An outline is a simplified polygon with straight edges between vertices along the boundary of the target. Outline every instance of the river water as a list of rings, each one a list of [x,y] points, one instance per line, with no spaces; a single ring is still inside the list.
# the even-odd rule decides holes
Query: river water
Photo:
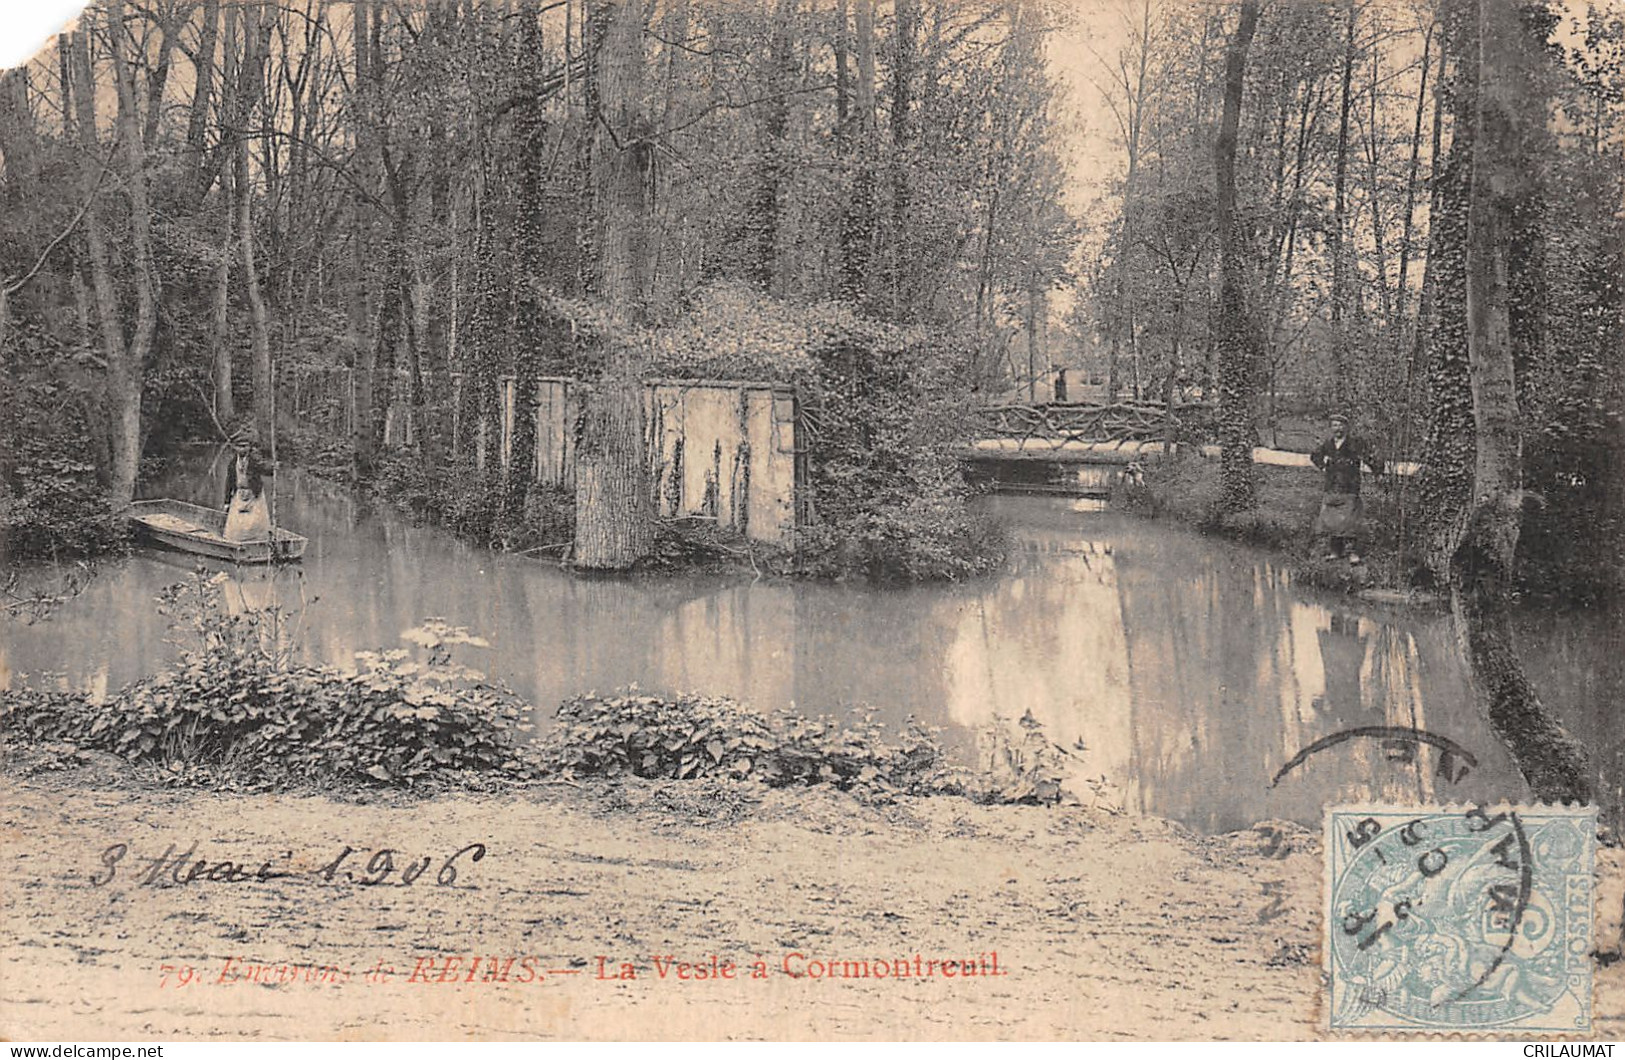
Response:
[[[1014,535],[1014,550],[1004,573],[969,583],[897,589],[715,576],[585,580],[549,562],[490,553],[309,480],[284,475],[278,520],[311,538],[303,564],[274,573],[243,570],[237,588],[250,601],[273,601],[303,614],[303,651],[315,660],[344,665],[356,650],[400,646],[399,633],[434,615],[484,635],[492,644],[463,658],[540,704],[539,721],[572,693],[623,687],[729,695],[759,706],[825,714],[864,705],[891,723],[911,715],[936,727],[966,761],[976,758],[976,732],[993,717],[1032,713],[1060,745],[1078,749],[1077,790],[1126,811],[1171,817],[1209,834],[1277,818],[1315,825],[1329,802],[1380,798],[1413,801],[1519,798],[1527,794],[1507,754],[1474,706],[1447,615],[1397,610],[1303,589],[1267,554],[1056,497],[993,497],[984,502]],[[144,550],[106,566],[86,590],[44,623],[0,627],[0,684],[46,680],[102,692],[158,667],[172,652],[152,598],[193,566],[192,557]],[[1618,807],[1625,734],[1618,712],[1625,686],[1625,648],[1612,615],[1528,615],[1520,628],[1526,667],[1545,701],[1593,751],[1606,802]],[[1372,725],[1416,728],[1452,741],[1476,762],[1429,747],[1358,736],[1315,754],[1271,787],[1272,777],[1301,750],[1323,737]],[[156,484],[148,492],[212,503],[220,487],[196,472]]]

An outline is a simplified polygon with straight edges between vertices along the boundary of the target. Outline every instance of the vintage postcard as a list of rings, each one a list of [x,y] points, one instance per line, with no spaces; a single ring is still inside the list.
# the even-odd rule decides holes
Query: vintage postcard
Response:
[[[0,11],[0,541],[0,1039],[72,1043],[682,1040],[1513,1041],[1566,1058],[1625,1035],[1625,285],[1625,5],[1616,0],[95,0]]]

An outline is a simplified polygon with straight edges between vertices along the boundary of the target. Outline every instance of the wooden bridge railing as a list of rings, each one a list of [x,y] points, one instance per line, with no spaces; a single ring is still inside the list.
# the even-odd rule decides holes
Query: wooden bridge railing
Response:
[[[1048,403],[987,406],[976,411],[981,437],[1020,440],[1036,439],[1064,441],[1111,442],[1161,441],[1168,437],[1170,425],[1169,411],[1163,403],[1148,401],[1106,403]],[[1214,436],[1215,406],[1207,403],[1174,404],[1172,415],[1173,436],[1181,442],[1206,442]]]

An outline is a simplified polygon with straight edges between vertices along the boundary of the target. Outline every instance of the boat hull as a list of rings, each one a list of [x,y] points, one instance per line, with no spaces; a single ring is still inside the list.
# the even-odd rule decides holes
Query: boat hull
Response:
[[[225,511],[169,499],[134,501],[130,521],[140,536],[151,544],[240,564],[253,564],[296,560],[301,558],[308,542],[305,537],[280,527],[273,528],[272,536],[244,541],[231,541],[222,536],[226,515]]]

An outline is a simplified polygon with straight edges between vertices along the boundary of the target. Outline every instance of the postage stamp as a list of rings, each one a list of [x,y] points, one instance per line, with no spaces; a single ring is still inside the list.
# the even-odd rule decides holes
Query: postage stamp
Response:
[[[1437,1033],[1588,1033],[1592,1018],[1591,944],[1594,913],[1595,807],[1416,807],[1361,805],[1327,810],[1324,955],[1330,990],[1330,1030]]]

